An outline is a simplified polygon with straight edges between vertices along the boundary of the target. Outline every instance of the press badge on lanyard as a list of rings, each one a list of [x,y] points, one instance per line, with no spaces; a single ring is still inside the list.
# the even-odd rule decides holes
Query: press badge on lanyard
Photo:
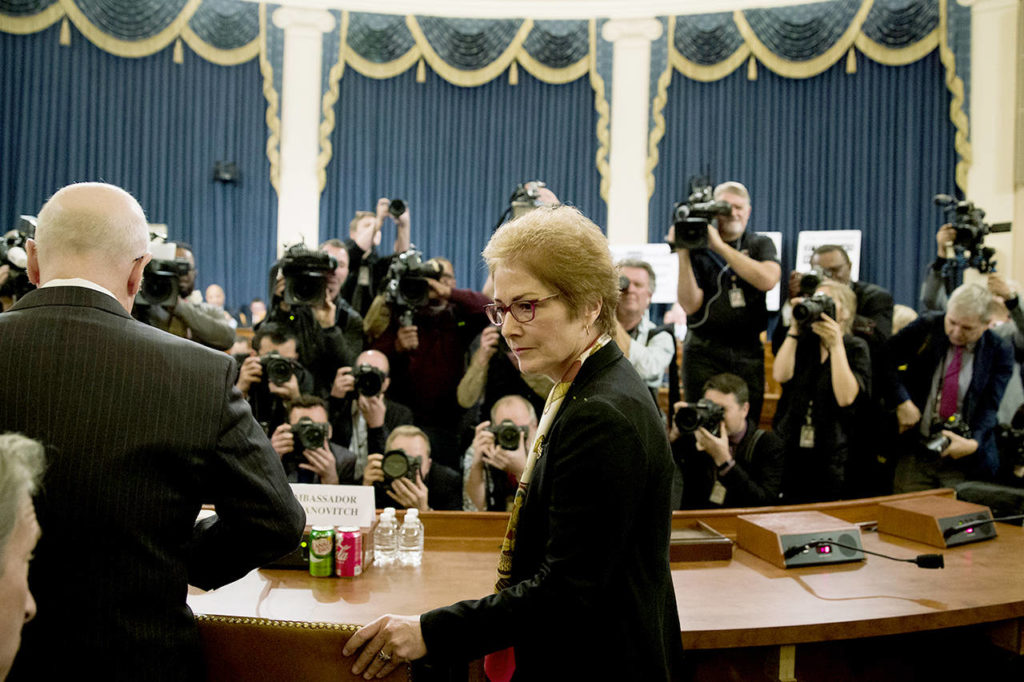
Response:
[[[723,484],[719,481],[715,480],[709,497],[709,501],[714,504],[721,505],[724,503],[727,490]]]
[[[732,281],[732,285],[728,292],[730,304],[732,308],[740,308],[745,307],[745,298],[742,289],[739,288],[736,283],[736,276],[733,274]]]
[[[813,401],[809,401],[806,417],[806,423],[800,429],[799,448],[814,449],[814,439],[815,441],[814,427],[812,424],[812,411]]]

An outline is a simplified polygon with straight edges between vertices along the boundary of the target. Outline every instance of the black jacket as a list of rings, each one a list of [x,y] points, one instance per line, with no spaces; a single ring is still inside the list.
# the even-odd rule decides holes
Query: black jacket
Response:
[[[676,678],[682,651],[678,613],[668,561],[672,464],[666,433],[645,385],[613,342],[585,361],[550,429],[532,478],[517,530],[510,587],[495,595],[430,611],[421,616],[422,633],[431,658],[470,660],[514,645],[517,679],[608,679],[663,680]],[[600,642],[611,643],[597,655],[574,655],[566,652],[590,652]]]
[[[24,296],[0,321],[0,431],[17,431],[44,443],[48,464],[36,506],[42,533],[30,574],[30,585],[38,605],[38,616],[24,627],[22,646],[10,679],[106,679],[187,680],[203,674],[196,624],[185,600],[189,583],[208,590],[236,580],[254,568],[292,550],[300,542],[305,516],[286,483],[280,460],[234,385],[235,363],[232,357],[134,321],[112,297],[88,288],[66,286],[39,289]],[[218,515],[195,523],[203,503],[215,504]]]

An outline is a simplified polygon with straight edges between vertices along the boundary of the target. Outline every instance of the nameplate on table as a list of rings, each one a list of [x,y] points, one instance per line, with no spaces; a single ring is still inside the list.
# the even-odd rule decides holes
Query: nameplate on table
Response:
[[[375,515],[375,506],[374,489],[370,486],[357,486],[291,483],[291,487],[296,498],[305,511],[307,525],[321,525],[367,527],[372,526]]]

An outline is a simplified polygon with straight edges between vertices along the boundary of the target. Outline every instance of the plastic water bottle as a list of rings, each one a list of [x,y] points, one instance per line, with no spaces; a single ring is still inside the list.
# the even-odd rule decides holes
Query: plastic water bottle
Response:
[[[423,525],[419,518],[419,509],[413,508],[407,511],[399,532],[399,540],[398,561],[401,566],[421,566],[423,551]]]
[[[391,506],[383,511],[373,534],[374,558],[375,565],[385,567],[393,565],[396,561],[398,532],[395,511]]]

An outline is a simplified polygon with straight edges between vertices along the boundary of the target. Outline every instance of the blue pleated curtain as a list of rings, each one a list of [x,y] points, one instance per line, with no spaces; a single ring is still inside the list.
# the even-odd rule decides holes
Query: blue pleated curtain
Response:
[[[356,210],[373,210],[378,197],[404,198],[410,206],[413,242],[427,257],[444,256],[452,260],[460,286],[480,289],[486,276],[480,254],[518,182],[536,179],[544,180],[564,203],[572,203],[602,227],[606,220],[606,206],[599,193],[600,178],[594,164],[598,146],[595,132],[597,119],[593,91],[586,76],[566,85],[546,85],[520,70],[518,85],[510,85],[505,77],[471,88],[454,86],[428,70],[426,82],[417,83],[413,69],[391,79],[375,80],[347,69],[340,82],[340,94],[336,107],[337,122],[331,139],[334,155],[327,168],[326,186],[321,199],[321,238],[348,238],[348,223]],[[380,250],[390,254],[394,239],[394,224],[387,222]]]
[[[70,182],[102,180],[124,187],[140,200],[150,222],[167,224],[170,238],[193,244],[199,270],[197,287],[217,283],[225,287],[228,307],[244,306],[253,296],[266,296],[267,276],[276,246],[277,200],[269,182],[261,75],[257,60],[230,67],[215,66],[185,49],[184,64],[173,64],[170,48],[149,57],[129,60],[104,52],[73,31],[70,47],[58,46],[59,25],[31,35],[0,34],[0,225],[12,227],[18,214],[35,214],[50,193]],[[241,175],[237,184],[214,183],[212,170],[216,161],[237,162]]]
[[[804,80],[782,78],[762,68],[756,80],[749,80],[743,68],[721,80],[703,84],[674,73],[665,109],[666,133],[660,144],[655,190],[650,206],[650,241],[663,240],[674,201],[685,200],[690,175],[708,173],[713,181],[740,180],[751,190],[753,210],[749,229],[783,232],[783,271],[792,268],[798,231],[825,229],[863,229],[860,278],[890,288],[898,302],[916,307],[917,291],[926,266],[934,257],[934,234],[944,217],[930,200],[935,193],[954,193],[954,131],[949,114],[950,95],[943,85],[945,72],[936,51],[909,66],[889,67],[861,58],[855,74],[846,74],[842,61],[817,77]]]

